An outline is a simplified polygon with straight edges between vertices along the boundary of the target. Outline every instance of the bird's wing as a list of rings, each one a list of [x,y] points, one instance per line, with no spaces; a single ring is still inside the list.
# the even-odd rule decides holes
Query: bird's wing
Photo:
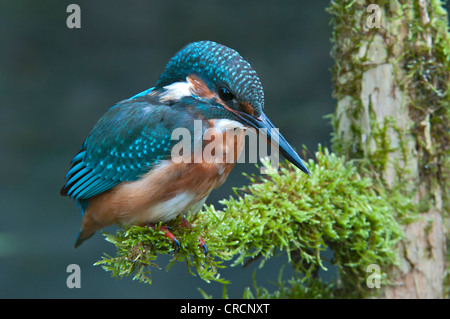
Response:
[[[71,167],[66,176],[66,182],[61,190],[61,195],[67,195],[75,199],[87,199],[105,191],[124,181],[131,181],[136,180],[151,169],[159,161],[170,157],[171,148],[175,142],[170,139],[173,128],[171,124],[175,121],[166,121],[165,117],[173,117],[173,112],[170,107],[152,102],[146,97],[137,96],[118,104],[113,107],[97,122],[89,136],[83,144],[80,151],[72,160]]]

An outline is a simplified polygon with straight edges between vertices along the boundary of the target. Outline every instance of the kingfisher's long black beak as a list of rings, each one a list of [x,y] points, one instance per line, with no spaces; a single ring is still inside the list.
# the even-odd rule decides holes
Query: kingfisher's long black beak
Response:
[[[244,124],[250,127],[254,128],[265,136],[267,140],[272,146],[276,148],[278,146],[279,151],[286,159],[305,173],[310,176],[311,175],[304,163],[299,156],[292,147],[286,140],[283,136],[267,117],[263,112],[259,117],[256,118],[246,113],[242,112],[233,112],[241,121]]]

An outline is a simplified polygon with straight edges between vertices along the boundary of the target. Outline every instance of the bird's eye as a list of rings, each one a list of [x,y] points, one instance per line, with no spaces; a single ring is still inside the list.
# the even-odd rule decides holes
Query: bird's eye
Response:
[[[225,87],[219,87],[218,90],[219,97],[224,101],[229,101],[233,99],[234,97],[232,93]]]

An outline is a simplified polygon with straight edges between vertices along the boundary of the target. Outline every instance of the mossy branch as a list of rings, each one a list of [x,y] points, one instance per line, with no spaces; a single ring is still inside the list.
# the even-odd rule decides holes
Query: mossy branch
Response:
[[[318,269],[323,268],[323,252],[330,248],[334,253],[332,264],[337,265],[340,277],[345,279],[337,289],[360,293],[364,292],[367,265],[375,264],[385,269],[395,262],[395,247],[402,234],[394,217],[398,214],[405,215],[409,208],[407,198],[402,198],[404,211],[399,213],[391,203],[400,201],[396,194],[389,194],[382,188],[377,187],[370,179],[361,177],[353,164],[319,146],[315,160],[309,160],[310,177],[290,165],[284,165],[278,170],[273,169],[268,161],[262,161],[268,171],[268,175],[249,176],[251,185],[235,190],[235,196],[221,202],[224,206],[224,210],[217,210],[211,205],[206,207],[197,215],[187,217],[193,227],[189,229],[179,226],[179,218],[171,222],[172,232],[180,242],[181,248],[176,253],[172,243],[158,227],[122,226],[115,235],[105,233],[106,239],[117,247],[116,257],[106,256],[95,265],[100,265],[115,277],[134,275],[133,279],[151,283],[151,267],[159,268],[155,262],[158,255],[163,254],[173,255],[167,269],[177,261],[185,261],[191,274],[199,275],[204,281],[229,282],[220,276],[219,269],[226,267],[225,262],[232,261],[232,266],[244,264],[248,259],[260,257],[260,265],[279,251],[283,251],[302,280],[311,280]],[[201,235],[208,245],[208,256],[198,245],[198,240]]]

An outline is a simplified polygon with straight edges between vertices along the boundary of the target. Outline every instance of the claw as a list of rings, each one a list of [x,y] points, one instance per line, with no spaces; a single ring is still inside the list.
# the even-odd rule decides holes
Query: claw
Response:
[[[204,239],[201,237],[199,238],[199,243],[200,243],[199,245],[200,249],[203,249],[205,257],[206,255],[207,257],[207,251],[208,253],[207,246]]]
[[[179,242],[175,236],[171,233],[172,228],[168,226],[161,226],[159,230],[164,231],[164,236],[168,237],[174,243],[176,247],[174,249],[176,253],[180,250],[181,246]],[[153,224],[145,224],[145,226],[155,229],[155,225]]]
[[[180,250],[181,246],[179,242],[175,236],[170,232],[171,228],[168,226],[161,226],[160,230],[161,230],[165,231],[164,236],[165,236],[172,240],[172,242],[176,245],[175,252],[177,252]]]
[[[203,250],[206,257],[207,253],[207,246],[204,239],[200,236],[199,239],[199,248]],[[181,227],[188,228],[188,229],[193,227],[192,226],[184,217],[182,217],[180,223]]]
[[[174,249],[176,254],[179,250],[180,250],[181,246],[180,242],[177,239],[171,232],[172,228],[164,225],[160,227],[160,231],[164,231],[164,236],[168,237],[174,243],[176,247]],[[207,246],[204,239],[200,236],[199,239],[199,248],[202,249],[205,255],[206,256],[208,252]],[[180,222],[181,227],[190,229],[193,226],[183,217]],[[153,224],[145,224],[145,226],[155,229],[155,225]]]

